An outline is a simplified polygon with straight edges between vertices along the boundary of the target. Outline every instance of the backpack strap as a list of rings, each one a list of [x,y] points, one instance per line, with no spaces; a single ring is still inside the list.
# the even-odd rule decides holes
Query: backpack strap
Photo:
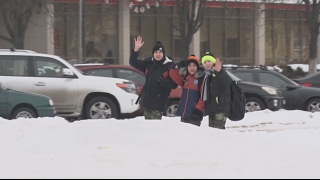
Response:
[[[139,100],[141,99],[142,93],[144,89],[144,87],[143,87],[140,93],[139,94],[139,95],[135,103],[136,104],[138,104]],[[148,70],[147,67],[144,74],[146,75],[148,72]]]

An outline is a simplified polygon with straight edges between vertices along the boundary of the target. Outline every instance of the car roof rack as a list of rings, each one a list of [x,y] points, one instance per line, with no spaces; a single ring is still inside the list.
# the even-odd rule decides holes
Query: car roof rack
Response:
[[[228,67],[228,66],[225,68],[232,69],[258,69],[265,70],[269,70],[267,66],[261,65],[257,66],[232,66]]]
[[[37,53],[34,51],[22,49],[16,49],[13,47],[9,49],[0,49],[0,51],[5,52],[22,52],[33,53]]]

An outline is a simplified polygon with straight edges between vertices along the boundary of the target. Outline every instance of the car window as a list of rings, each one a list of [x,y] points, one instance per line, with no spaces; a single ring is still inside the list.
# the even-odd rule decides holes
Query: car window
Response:
[[[17,56],[13,57],[1,57],[0,61],[0,65],[1,69],[0,71],[1,75],[6,76],[29,76],[28,65],[27,57],[21,56]]]
[[[63,68],[67,68],[66,66],[58,61],[51,58],[43,57],[33,57],[33,59],[34,73],[36,77],[52,77],[59,78],[63,77],[63,73],[62,70]]]
[[[133,70],[125,69],[117,69],[116,71],[118,75],[119,78],[121,78],[133,81],[135,83],[139,86],[143,86],[145,82],[145,76]]]
[[[85,70],[85,73],[88,75],[96,76],[107,77],[114,77],[112,71],[112,69],[93,69],[91,70]]]
[[[285,88],[288,83],[279,77],[273,74],[260,72],[257,74],[259,75],[258,79],[259,77],[259,82],[262,84],[264,84],[279,88]]]
[[[253,75],[252,73],[248,72],[233,72],[234,74],[242,80],[247,81],[254,82]]]

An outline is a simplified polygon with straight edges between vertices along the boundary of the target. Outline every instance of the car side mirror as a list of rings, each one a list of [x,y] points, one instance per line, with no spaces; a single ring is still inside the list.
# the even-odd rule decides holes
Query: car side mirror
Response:
[[[71,77],[74,76],[74,72],[70,69],[66,68],[63,68],[63,76]]]
[[[299,86],[288,84],[286,86],[287,89],[295,89],[299,88]]]

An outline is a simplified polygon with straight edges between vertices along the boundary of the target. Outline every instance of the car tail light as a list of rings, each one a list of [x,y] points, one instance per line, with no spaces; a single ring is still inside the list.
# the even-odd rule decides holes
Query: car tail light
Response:
[[[129,81],[130,82],[116,83],[117,87],[118,87],[126,91],[127,92],[135,94],[137,94],[137,88],[135,84],[133,82]]]
[[[301,85],[303,86],[310,87],[312,86],[312,83],[302,83]]]

